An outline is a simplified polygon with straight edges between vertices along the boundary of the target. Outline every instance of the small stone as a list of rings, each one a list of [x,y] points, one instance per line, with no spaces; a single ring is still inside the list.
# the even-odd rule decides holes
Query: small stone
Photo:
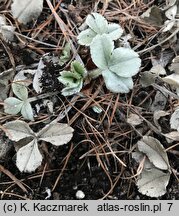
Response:
[[[85,197],[85,195],[83,191],[79,190],[76,192],[76,198],[79,199],[84,199]]]

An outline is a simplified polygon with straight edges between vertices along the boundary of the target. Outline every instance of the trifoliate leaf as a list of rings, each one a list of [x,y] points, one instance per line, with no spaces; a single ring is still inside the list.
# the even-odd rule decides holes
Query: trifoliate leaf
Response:
[[[177,108],[171,116],[170,121],[170,125],[172,129],[177,129],[175,130],[179,131],[179,108]]]
[[[89,28],[84,30],[78,35],[77,39],[79,44],[89,46],[93,40],[97,35],[107,34],[111,40],[115,40],[121,37],[123,31],[120,25],[113,23],[115,24],[108,24],[106,19],[101,15],[97,13],[93,13],[89,15],[88,15],[84,24]]]
[[[17,97],[23,101],[27,100],[28,96],[28,91],[26,87],[27,86],[25,86],[21,84],[16,83],[12,83],[12,88],[13,92]]]
[[[29,22],[33,19],[37,19],[41,12],[42,12],[43,6],[43,0],[37,0],[39,1],[33,0],[13,0],[13,2],[11,6],[12,13],[14,18],[17,18],[19,22],[25,24]]]
[[[105,35],[97,35],[93,40],[90,47],[91,56],[93,61],[98,68],[102,69],[106,69],[108,67],[108,63],[111,57],[112,52],[114,48],[114,42],[107,37],[107,35],[103,34]]]
[[[170,173],[168,172],[166,173],[158,169],[154,168],[149,171],[148,171],[144,169],[140,175],[138,181],[137,180],[137,185],[139,189],[139,192],[145,195],[152,197],[158,197],[164,195],[166,192],[166,186],[168,185],[170,177]]]
[[[33,112],[31,105],[28,101],[24,101],[23,104],[22,108],[21,109],[21,113],[24,118],[28,120],[34,121]]]
[[[130,89],[134,88],[133,87],[133,83],[132,78],[126,78],[118,76],[114,73],[112,73],[112,72],[108,70],[104,70],[103,72],[102,70],[102,75],[104,79],[106,86],[109,90],[115,93],[128,93]]]
[[[35,139],[34,138],[31,142],[26,145],[22,147],[17,151],[16,160],[16,165],[21,172],[32,172],[36,170],[41,164],[42,160],[42,156],[38,148],[37,140]]]
[[[149,159],[155,166],[156,167],[162,170],[169,170],[169,166],[170,167],[167,154],[163,146],[160,142],[160,141],[150,136],[144,136],[142,140],[138,141],[137,145],[139,150],[140,151],[146,154]]]
[[[141,64],[141,61],[137,53],[134,51],[128,48],[125,48],[121,47],[116,49],[112,52],[112,55],[109,61],[109,69],[113,72],[117,74],[118,76],[127,77],[131,77],[137,73]]]
[[[98,34],[102,34],[107,32],[108,26],[107,20],[101,15],[97,13],[93,13],[89,15],[88,15],[86,19],[86,23],[92,30]]]
[[[102,70],[102,75],[104,79],[107,88],[111,91],[117,93],[128,93],[131,88],[132,90],[133,86],[133,82],[131,76],[132,76],[138,72],[141,62],[141,61],[138,56],[138,54],[128,48],[120,48],[114,49],[114,44],[112,40],[105,34],[101,35],[99,35],[94,38],[90,46],[91,49],[90,49],[93,62]]]
[[[20,112],[23,105],[23,102],[22,101],[18,99],[13,97],[10,97],[4,100],[4,112],[8,114],[15,115],[19,113]]]
[[[66,124],[57,123],[55,124],[50,124],[45,126],[37,135],[39,138],[39,140],[43,140],[57,146],[62,145],[68,143],[71,139],[73,135],[73,131],[74,131],[72,127],[71,127]]]
[[[6,136],[10,137],[8,138],[14,141],[18,141],[25,138],[30,137],[34,137],[35,135],[34,133],[28,125],[28,124],[20,120],[14,120],[16,121],[12,121],[4,124],[5,129],[6,127],[5,134],[6,132]]]
[[[36,168],[41,165],[42,160],[42,156],[38,148],[38,142],[39,140],[43,140],[51,143],[55,145],[61,145],[65,144],[70,141],[73,135],[73,128],[72,128],[66,124],[58,123],[52,123],[48,125],[47,125],[37,133],[34,133],[30,128],[27,123],[19,120],[14,121],[10,122],[4,124],[5,130],[6,135],[12,140],[15,141],[19,141],[19,142],[15,144],[17,148],[16,149],[17,153],[16,164],[20,171],[23,172],[30,172],[35,171]]]

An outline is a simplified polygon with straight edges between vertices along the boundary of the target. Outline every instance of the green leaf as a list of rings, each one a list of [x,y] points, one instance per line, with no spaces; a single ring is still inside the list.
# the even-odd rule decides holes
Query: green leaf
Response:
[[[104,70],[102,73],[102,75],[104,79],[106,86],[109,90],[115,93],[128,93],[130,89],[134,88],[133,87],[133,83],[132,78],[128,78],[120,77],[108,70]]]
[[[101,69],[106,69],[108,66],[109,59],[111,58],[111,55],[114,48],[114,42],[105,34],[101,35],[97,35],[93,40],[90,46],[90,50],[92,59],[96,66]]]
[[[92,30],[98,34],[102,34],[107,32],[108,26],[107,20],[100,14],[96,13],[91,13],[93,14],[88,15],[86,19],[86,23]]]
[[[21,109],[21,113],[24,118],[28,120],[34,121],[33,112],[31,105],[28,101],[25,101],[23,104],[22,108]]]
[[[91,43],[93,39],[97,34],[97,33],[90,29],[87,29],[81,32],[80,33],[77,38],[78,39],[78,43],[81,45],[84,45],[89,46]]]
[[[61,91],[62,95],[67,96],[72,95],[78,93],[82,89],[83,83],[83,79],[86,77],[87,73],[87,72],[83,65],[82,65],[77,61],[73,61],[71,64],[71,71],[63,71],[59,74],[62,76],[58,77],[59,82],[60,82],[66,87]]]
[[[16,83],[12,83],[12,89],[15,95],[20,99],[24,101],[25,100],[27,100],[28,96],[28,91],[26,87],[27,86],[25,86],[21,84]]]
[[[120,25],[119,25],[115,23],[110,23],[112,24],[108,24],[107,34],[108,34],[111,40],[116,40],[122,36],[123,32],[123,30]]]
[[[15,115],[19,113],[23,105],[23,102],[22,101],[18,99],[13,97],[10,97],[4,100],[4,112],[10,114]]]
[[[85,77],[87,73],[86,70],[83,65],[82,65],[77,61],[73,61],[71,64],[71,72],[73,72],[81,76],[78,78],[82,78],[83,77],[84,78]]]
[[[139,70],[140,64],[141,66],[141,61],[136,52],[128,48],[125,48],[121,47],[116,49],[115,49],[112,54],[111,58],[109,62],[109,69],[113,72],[122,77],[130,77],[136,74]]]
[[[61,55],[59,61],[60,66],[64,65],[64,64],[70,60],[71,54],[70,56],[71,48],[70,43],[66,43],[65,47],[64,47]]]

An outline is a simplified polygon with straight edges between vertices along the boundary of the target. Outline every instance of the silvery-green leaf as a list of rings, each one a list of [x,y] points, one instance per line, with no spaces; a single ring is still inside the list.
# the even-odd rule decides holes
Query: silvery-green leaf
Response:
[[[158,197],[164,195],[166,192],[166,186],[168,185],[170,177],[170,173],[168,172],[166,173],[158,169],[154,168],[149,171],[148,171],[144,169],[140,175],[138,181],[137,180],[137,185],[139,189],[139,192],[145,195],[152,197]]]
[[[29,172],[29,173],[34,171],[41,165],[42,161],[42,156],[38,148],[37,140],[35,139],[34,138],[31,142],[26,145],[22,147],[17,151],[16,160],[16,165],[21,172]]]
[[[114,48],[114,42],[105,34],[101,35],[97,35],[93,40],[90,46],[90,50],[92,59],[96,66],[100,68],[101,69],[106,69],[108,66],[109,59],[111,58],[111,55]]]
[[[14,120],[16,121],[11,121],[7,123],[6,122],[3,126],[7,129],[5,130],[6,136],[8,136],[10,140],[17,141],[18,141],[25,138],[30,137],[34,137],[35,135],[33,131],[31,129],[27,123],[19,120]]]
[[[133,87],[133,83],[132,78],[126,78],[118,76],[114,73],[108,70],[104,70],[103,72],[102,70],[102,75],[104,79],[106,86],[109,90],[115,93],[128,93],[130,89],[134,88]]]
[[[122,47],[115,49],[113,52],[109,62],[109,69],[114,72],[119,76],[124,77],[130,77],[136,74],[139,70],[139,68],[141,64],[141,60],[136,52],[128,48],[125,48]]]
[[[16,82],[17,83],[12,83],[12,89],[14,94],[20,99],[24,101],[25,100],[27,100],[28,96],[28,92],[27,87],[21,84],[19,84]]]
[[[107,32],[108,24],[106,19],[100,14],[96,13],[91,13],[93,14],[88,15],[85,22],[86,22],[86,23],[92,30],[98,34],[102,34]]]
[[[15,115],[19,113],[22,107],[23,103],[22,101],[18,99],[13,97],[10,97],[4,100],[4,112],[10,114]]]
[[[144,136],[142,140],[138,141],[137,144],[139,151],[140,151],[146,154],[149,159],[155,166],[156,167],[163,170],[169,170],[170,168],[170,167],[167,154],[163,146],[160,142],[160,141],[150,136]]]
[[[72,127],[71,128],[68,124],[58,123],[53,123],[45,126],[42,130],[38,132],[37,137],[40,139],[38,140],[43,140],[57,146],[62,145],[68,143],[71,139],[73,135],[73,131],[74,131]]]
[[[112,24],[108,24],[108,28],[107,33],[112,40],[116,40],[121,37],[122,33],[123,35],[123,30],[120,25],[119,25],[115,23],[110,23]]]
[[[25,24],[29,22],[33,19],[37,19],[41,12],[42,12],[43,6],[43,0],[13,0],[13,2],[11,6],[12,13],[14,18],[17,18],[19,22]]]
[[[93,38],[98,34],[91,29],[87,29],[81,32],[80,33],[77,38],[78,39],[78,43],[81,45],[89,46],[91,43],[93,39]]]
[[[23,104],[22,108],[21,109],[21,113],[24,118],[28,120],[34,121],[33,112],[31,105],[28,101],[25,101]]]
[[[177,108],[171,116],[170,121],[170,125],[172,129],[177,129],[175,130],[179,131],[179,108]]]
[[[69,96],[77,93],[81,91],[79,90],[81,90],[83,85],[83,81],[82,80],[80,81],[76,82],[78,83],[73,83],[73,87],[69,86],[71,87],[66,87],[62,89],[61,94],[64,96]]]

